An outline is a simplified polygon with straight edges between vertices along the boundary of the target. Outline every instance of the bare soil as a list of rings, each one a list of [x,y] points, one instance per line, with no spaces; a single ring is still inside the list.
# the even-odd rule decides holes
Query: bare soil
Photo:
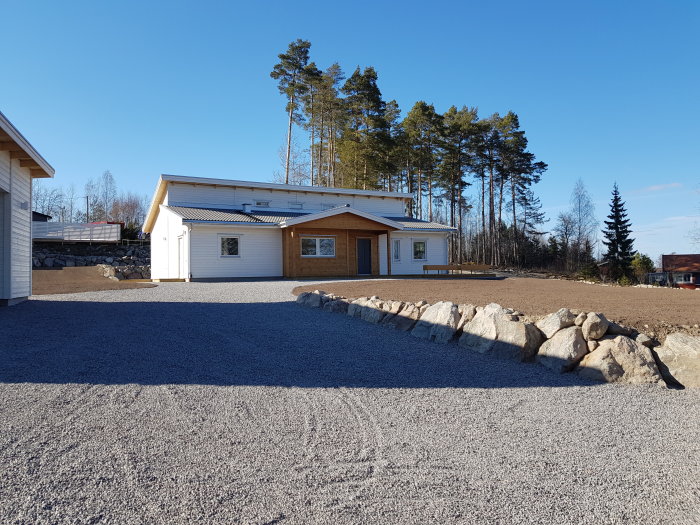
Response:
[[[150,287],[154,287],[154,284],[130,281],[117,281],[104,277],[96,266],[86,267],[67,267],[60,269],[49,268],[33,270],[32,275],[33,286],[32,291],[33,295],[40,295],[74,293],[107,290],[115,290]]]
[[[298,287],[293,290],[294,294],[321,288],[325,291],[348,297],[377,296],[384,299],[411,301],[425,300],[432,303],[442,300],[483,305],[494,302],[532,316],[541,316],[565,307],[586,312],[594,311],[604,313],[607,318],[646,333],[661,338],[674,329],[679,328],[687,332],[700,334],[700,306],[700,291],[676,289],[605,286],[565,280],[526,278],[509,278],[502,280],[480,280],[432,279],[405,279],[332,282]]]

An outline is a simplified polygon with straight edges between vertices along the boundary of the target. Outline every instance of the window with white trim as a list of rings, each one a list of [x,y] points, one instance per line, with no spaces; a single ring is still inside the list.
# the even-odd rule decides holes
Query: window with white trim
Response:
[[[220,242],[220,257],[240,257],[240,237],[236,236],[224,236],[219,236]]]
[[[259,208],[269,208],[270,206],[270,201],[264,201],[260,200],[262,201],[255,201],[255,206]]]
[[[413,261],[423,261],[427,260],[427,240],[414,240],[412,244],[413,246]]]
[[[400,241],[399,239],[395,239],[394,241],[393,239],[393,260],[395,261],[399,261],[401,260],[400,253]]]
[[[303,209],[303,203],[301,202],[290,201],[289,204],[289,208],[292,209]]]
[[[301,237],[301,257],[335,257],[335,237]]]

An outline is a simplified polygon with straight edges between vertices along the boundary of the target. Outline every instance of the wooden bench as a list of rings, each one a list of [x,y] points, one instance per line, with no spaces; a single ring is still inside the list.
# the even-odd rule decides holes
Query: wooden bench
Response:
[[[464,264],[438,265],[423,265],[424,275],[430,271],[438,271],[436,272],[445,271],[450,272],[459,271],[460,273],[463,271],[469,271],[470,273],[491,271],[492,267],[488,265],[484,265],[472,263],[462,263]]]

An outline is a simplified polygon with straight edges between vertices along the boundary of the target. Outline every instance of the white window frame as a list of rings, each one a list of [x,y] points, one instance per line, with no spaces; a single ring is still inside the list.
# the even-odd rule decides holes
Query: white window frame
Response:
[[[241,258],[242,246],[242,235],[238,234],[218,234],[218,250],[220,258]],[[228,255],[222,253],[222,238],[234,238],[238,239],[238,255]]]
[[[331,209],[336,207],[336,205],[335,204],[326,202],[327,203],[321,203],[321,206],[323,210]]]
[[[336,236],[310,235],[302,235],[300,238],[300,256],[303,258],[336,258]],[[333,239],[333,255],[320,255],[320,239]],[[316,255],[305,255],[302,253],[303,247],[303,240],[314,239],[316,246]]]
[[[411,259],[415,262],[424,262],[428,260],[428,238],[412,238],[411,241]],[[425,246],[425,258],[421,259],[415,259],[415,243],[422,242]]]
[[[264,200],[256,200],[255,203],[255,207],[260,208],[269,208],[270,206],[270,201]]]
[[[289,201],[289,208],[292,209],[303,209],[303,202]]]
[[[401,260],[401,239],[393,239],[392,242],[392,249],[393,253],[392,260],[395,262],[400,262]]]

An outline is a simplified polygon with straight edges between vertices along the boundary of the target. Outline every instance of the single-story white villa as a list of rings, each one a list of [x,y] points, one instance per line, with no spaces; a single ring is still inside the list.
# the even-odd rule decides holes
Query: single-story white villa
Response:
[[[425,265],[441,265],[448,263],[448,236],[454,229],[446,225],[406,217],[407,205],[414,195],[405,193],[291,185],[169,175],[161,175],[143,227],[151,236],[151,278],[156,279],[202,279],[256,277],[302,277],[421,274]]]
[[[54,170],[0,111],[0,306],[12,305],[28,298],[32,291],[32,212],[31,208],[32,196],[32,178],[53,178]]]

